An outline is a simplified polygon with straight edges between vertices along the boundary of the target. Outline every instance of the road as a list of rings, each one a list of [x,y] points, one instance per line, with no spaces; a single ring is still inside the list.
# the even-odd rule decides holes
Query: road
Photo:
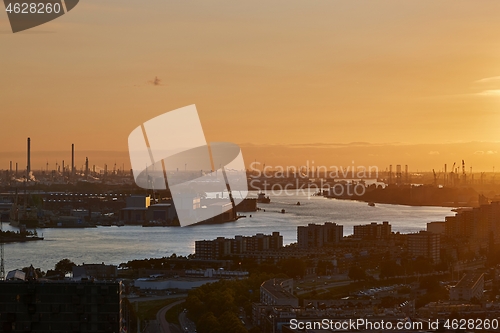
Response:
[[[181,327],[184,331],[182,332],[191,333],[196,333],[196,325],[191,320],[187,318],[186,313],[184,311],[179,314],[179,322],[181,326]]]
[[[308,293],[309,293],[313,290],[326,292],[330,291],[328,289],[330,288],[344,286],[348,285],[352,282],[349,280],[350,281],[345,281],[333,282],[325,284],[319,284],[315,287],[311,288],[308,288],[304,290],[298,291],[295,292],[296,295],[302,295]]]
[[[159,325],[160,329],[160,333],[173,333],[170,328],[170,324],[166,321],[165,316],[166,312],[170,310],[173,307],[186,301],[184,299],[170,304],[164,307],[158,311],[157,316],[157,321]]]
[[[138,302],[151,301],[167,299],[179,298],[183,298],[187,297],[187,294],[174,294],[170,295],[160,295],[162,296],[156,295],[146,296],[140,297],[136,296],[134,297],[126,296],[129,300],[131,302]]]

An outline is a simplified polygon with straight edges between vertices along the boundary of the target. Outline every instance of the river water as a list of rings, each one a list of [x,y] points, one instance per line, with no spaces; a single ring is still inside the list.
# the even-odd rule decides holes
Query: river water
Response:
[[[145,228],[140,226],[106,227],[83,229],[38,229],[38,235],[43,234],[44,241],[5,244],[5,271],[28,266],[32,264],[45,270],[54,268],[55,263],[64,258],[68,258],[77,264],[92,263],[120,264],[129,260],[168,256],[172,254],[185,255],[194,253],[194,241],[204,239],[213,239],[219,236],[230,237],[237,235],[245,235],[249,236],[259,233],[269,234],[278,230],[283,236],[285,245],[296,242],[296,226],[332,221],[344,226],[344,235],[352,234],[354,225],[375,222],[390,221],[393,230],[404,233],[424,230],[427,222],[444,221],[445,216],[454,215],[450,208],[440,207],[418,207],[381,204],[371,207],[364,202],[336,200],[313,196],[298,190],[294,195],[271,195],[271,204],[259,204],[265,211],[245,213],[246,217],[234,222],[218,225],[211,225],[188,227],[153,227]],[[3,223],[4,230],[16,230],[7,223]],[[285,208],[285,215],[279,212]],[[295,204],[300,201],[300,206]]]

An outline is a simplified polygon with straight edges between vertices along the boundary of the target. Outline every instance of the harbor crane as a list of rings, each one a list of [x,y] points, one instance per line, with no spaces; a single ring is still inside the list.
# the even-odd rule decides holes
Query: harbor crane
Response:
[[[462,171],[463,183],[465,186],[466,182],[466,179],[465,164],[464,160],[462,160]]]

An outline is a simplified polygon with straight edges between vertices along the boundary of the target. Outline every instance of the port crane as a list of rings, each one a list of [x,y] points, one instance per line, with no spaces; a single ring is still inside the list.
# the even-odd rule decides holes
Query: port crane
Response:
[[[453,187],[455,184],[455,168],[456,162],[454,162],[452,167],[451,169],[450,176],[451,180],[450,182]]]
[[[465,164],[464,160],[462,160],[462,170],[463,182],[464,186],[466,183],[466,179]]]

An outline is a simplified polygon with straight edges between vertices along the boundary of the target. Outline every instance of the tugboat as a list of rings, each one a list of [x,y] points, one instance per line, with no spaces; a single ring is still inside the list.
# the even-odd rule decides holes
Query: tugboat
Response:
[[[368,206],[373,207],[375,206],[375,203],[374,202],[370,202],[369,201]]]
[[[261,192],[258,194],[257,203],[262,203],[266,204],[271,202],[269,201],[271,201],[269,196],[266,196],[264,192]]]

